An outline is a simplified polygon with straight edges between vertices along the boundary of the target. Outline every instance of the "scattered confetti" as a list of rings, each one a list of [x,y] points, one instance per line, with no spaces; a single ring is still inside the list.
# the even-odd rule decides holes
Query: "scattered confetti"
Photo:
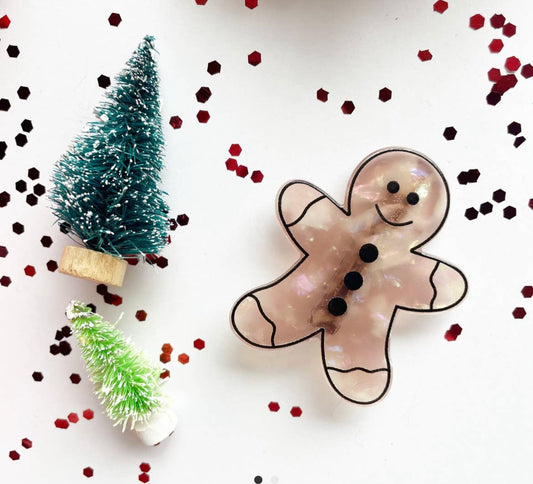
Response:
[[[26,449],[28,449],[32,448],[33,444],[31,440],[27,438],[23,438],[21,441],[21,445]]]
[[[242,147],[238,144],[232,144],[229,149],[229,152],[231,156],[239,156],[242,152]]]
[[[386,102],[390,100],[392,97],[392,92],[389,88],[385,87],[381,89],[380,90],[378,96],[379,100],[383,101],[381,102]]]
[[[197,118],[200,123],[204,124],[208,122],[210,118],[210,115],[208,111],[204,110],[200,110],[197,114]]]
[[[203,103],[207,102],[210,98],[212,94],[212,93],[209,87],[201,87],[196,93],[195,95],[198,102]]]
[[[226,162],[225,163],[227,170],[231,171],[235,171],[238,166],[238,163],[236,159],[232,158],[228,158]]]
[[[252,172],[251,179],[254,183],[259,183],[263,180],[264,176],[261,171],[257,170],[256,170]]]
[[[423,62],[425,62],[431,60],[433,56],[429,50],[419,50],[418,55],[419,59]]]
[[[253,9],[257,7],[258,5],[258,0],[245,0],[245,6],[249,8],[249,9]]]
[[[462,327],[458,324],[454,324],[446,331],[445,335],[445,339],[448,341],[455,341],[457,338],[462,332]]]
[[[103,74],[99,76],[97,80],[99,86],[105,89],[111,85],[111,81],[109,77]]]
[[[249,172],[247,167],[244,165],[240,165],[236,168],[235,172],[237,176],[244,178],[248,175]]]
[[[434,3],[433,8],[434,11],[442,14],[444,12],[448,9],[448,2],[443,0],[438,0]]]
[[[529,285],[527,285],[522,288],[521,293],[522,294],[524,298],[529,298],[533,297],[533,286]]]
[[[262,56],[260,52],[256,51],[254,51],[248,55],[248,63],[253,66],[255,66],[259,65],[262,61]]]
[[[290,414],[294,417],[300,417],[302,414],[303,413],[300,407],[296,406],[293,406],[290,411]]]
[[[183,123],[182,119],[179,116],[175,115],[170,118],[169,123],[172,127],[172,128],[177,129],[181,128]]]
[[[444,138],[447,140],[454,140],[457,134],[457,130],[453,127],[446,127],[443,133]]]
[[[277,412],[280,410],[280,406],[278,402],[271,401],[268,405],[269,410],[272,412]]]
[[[497,29],[502,28],[505,23],[506,19],[505,18],[502,14],[496,14],[491,17],[490,22],[492,27]]]
[[[184,365],[188,363],[189,361],[189,356],[185,353],[181,353],[178,357],[178,361]]]
[[[90,420],[94,418],[94,413],[91,409],[87,409],[83,411],[82,414],[85,419]]]
[[[203,350],[205,347],[205,342],[203,339],[197,338],[199,339],[194,340],[193,344],[194,348],[198,349],[199,350]]]
[[[20,459],[20,455],[17,451],[13,450],[12,449],[9,453],[9,457],[13,460],[18,460]]]
[[[94,474],[94,472],[92,468],[90,467],[85,467],[82,472],[83,472],[83,475],[88,478],[92,477]]]
[[[490,52],[494,53],[498,53],[503,49],[504,45],[502,40],[500,39],[494,39],[490,42],[489,47]]]
[[[36,371],[32,373],[32,377],[34,381],[39,382],[41,382],[43,379],[44,378],[42,373],[37,371]]]
[[[0,17],[0,29],[7,29],[9,26],[11,22],[11,21],[7,15],[2,15],[4,16]]]
[[[67,418],[70,423],[74,423],[74,424],[79,422],[79,417],[76,412],[71,412],[67,417]]]
[[[66,429],[69,427],[69,423],[68,420],[64,419],[56,419],[54,423],[56,427],[62,429]]]
[[[116,13],[113,13],[109,16],[108,21],[111,26],[117,27],[120,23],[121,23],[122,19],[120,14]]]
[[[146,320],[147,316],[147,315],[146,311],[142,310],[138,310],[137,312],[136,310],[135,316],[137,320],[142,322]]]
[[[221,71],[221,64],[215,60],[210,62],[209,61],[207,68],[207,72],[211,75],[219,74]]]
[[[329,92],[327,91],[322,88],[321,88],[317,90],[316,96],[319,101],[326,102],[328,101]]]
[[[355,109],[355,107],[354,103],[350,100],[347,100],[342,104],[341,109],[344,114],[348,115],[352,114]]]
[[[516,307],[512,312],[513,317],[516,319],[522,319],[525,317],[526,313],[525,309],[522,307]]]
[[[511,219],[515,217],[517,212],[515,207],[511,206],[508,206],[503,209],[503,214],[504,218],[509,219]]]

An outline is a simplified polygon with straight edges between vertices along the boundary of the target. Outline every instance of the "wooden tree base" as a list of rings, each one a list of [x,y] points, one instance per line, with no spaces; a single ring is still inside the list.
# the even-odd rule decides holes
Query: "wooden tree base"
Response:
[[[59,266],[59,272],[81,278],[113,286],[122,286],[125,273],[128,263],[124,260],[110,255],[80,247],[65,246]]]

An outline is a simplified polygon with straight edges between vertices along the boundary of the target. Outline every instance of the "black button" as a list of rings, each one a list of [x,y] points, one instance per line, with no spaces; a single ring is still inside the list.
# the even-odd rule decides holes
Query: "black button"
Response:
[[[359,255],[362,261],[368,263],[374,262],[377,259],[378,255],[378,251],[377,247],[373,244],[365,244],[360,248],[359,253]]]
[[[335,316],[339,316],[343,315],[346,311],[347,309],[347,305],[344,299],[343,298],[335,297],[330,300],[328,304],[328,309],[331,314]]]
[[[412,192],[408,194],[406,198],[407,202],[411,205],[415,205],[418,203],[419,199],[418,193]]]
[[[399,183],[395,181],[390,181],[387,185],[387,190],[392,194],[396,193],[399,191],[400,187]]]
[[[344,284],[348,290],[356,290],[360,288],[362,286],[363,282],[363,278],[361,274],[359,272],[355,271],[350,271],[352,272],[347,273],[344,278]]]

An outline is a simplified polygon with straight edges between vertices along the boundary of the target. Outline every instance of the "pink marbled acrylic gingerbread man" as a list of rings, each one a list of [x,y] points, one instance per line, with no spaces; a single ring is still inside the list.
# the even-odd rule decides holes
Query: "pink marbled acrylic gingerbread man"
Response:
[[[277,203],[280,220],[292,241],[302,251],[302,257],[289,271],[273,282],[247,293],[238,300],[231,313],[232,326],[243,339],[255,346],[273,348],[292,345],[319,334],[321,339],[323,363],[330,383],[341,396],[353,402],[364,404],[372,403],[383,397],[389,387],[391,375],[388,352],[390,332],[397,309],[416,311],[440,311],[456,305],[466,294],[467,284],[465,277],[457,268],[419,252],[419,248],[434,236],[443,224],[449,210],[449,190],[443,175],[429,159],[419,153],[407,149],[389,148],[370,155],[355,171],[348,186],[345,204],[341,206],[318,188],[306,182],[294,181],[285,185],[279,193]]]

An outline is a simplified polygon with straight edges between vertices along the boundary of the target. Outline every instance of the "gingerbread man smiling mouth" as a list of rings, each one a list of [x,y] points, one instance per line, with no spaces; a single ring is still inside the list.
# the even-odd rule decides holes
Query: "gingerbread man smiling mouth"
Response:
[[[277,200],[278,215],[285,230],[302,255],[293,267],[276,280],[243,295],[231,310],[231,323],[238,335],[250,344],[260,347],[276,348],[296,344],[318,334],[321,338],[323,363],[329,382],[341,396],[355,403],[366,404],[375,402],[384,396],[390,384],[389,340],[393,321],[398,309],[429,312],[445,310],[458,304],[466,295],[467,279],[458,269],[449,264],[419,252],[419,248],[436,235],[442,226],[449,211],[449,189],[441,172],[427,157],[414,151],[400,148],[387,148],[371,155],[362,162],[351,177],[344,205],[340,205],[314,185],[301,181],[288,182],[280,191]]]

